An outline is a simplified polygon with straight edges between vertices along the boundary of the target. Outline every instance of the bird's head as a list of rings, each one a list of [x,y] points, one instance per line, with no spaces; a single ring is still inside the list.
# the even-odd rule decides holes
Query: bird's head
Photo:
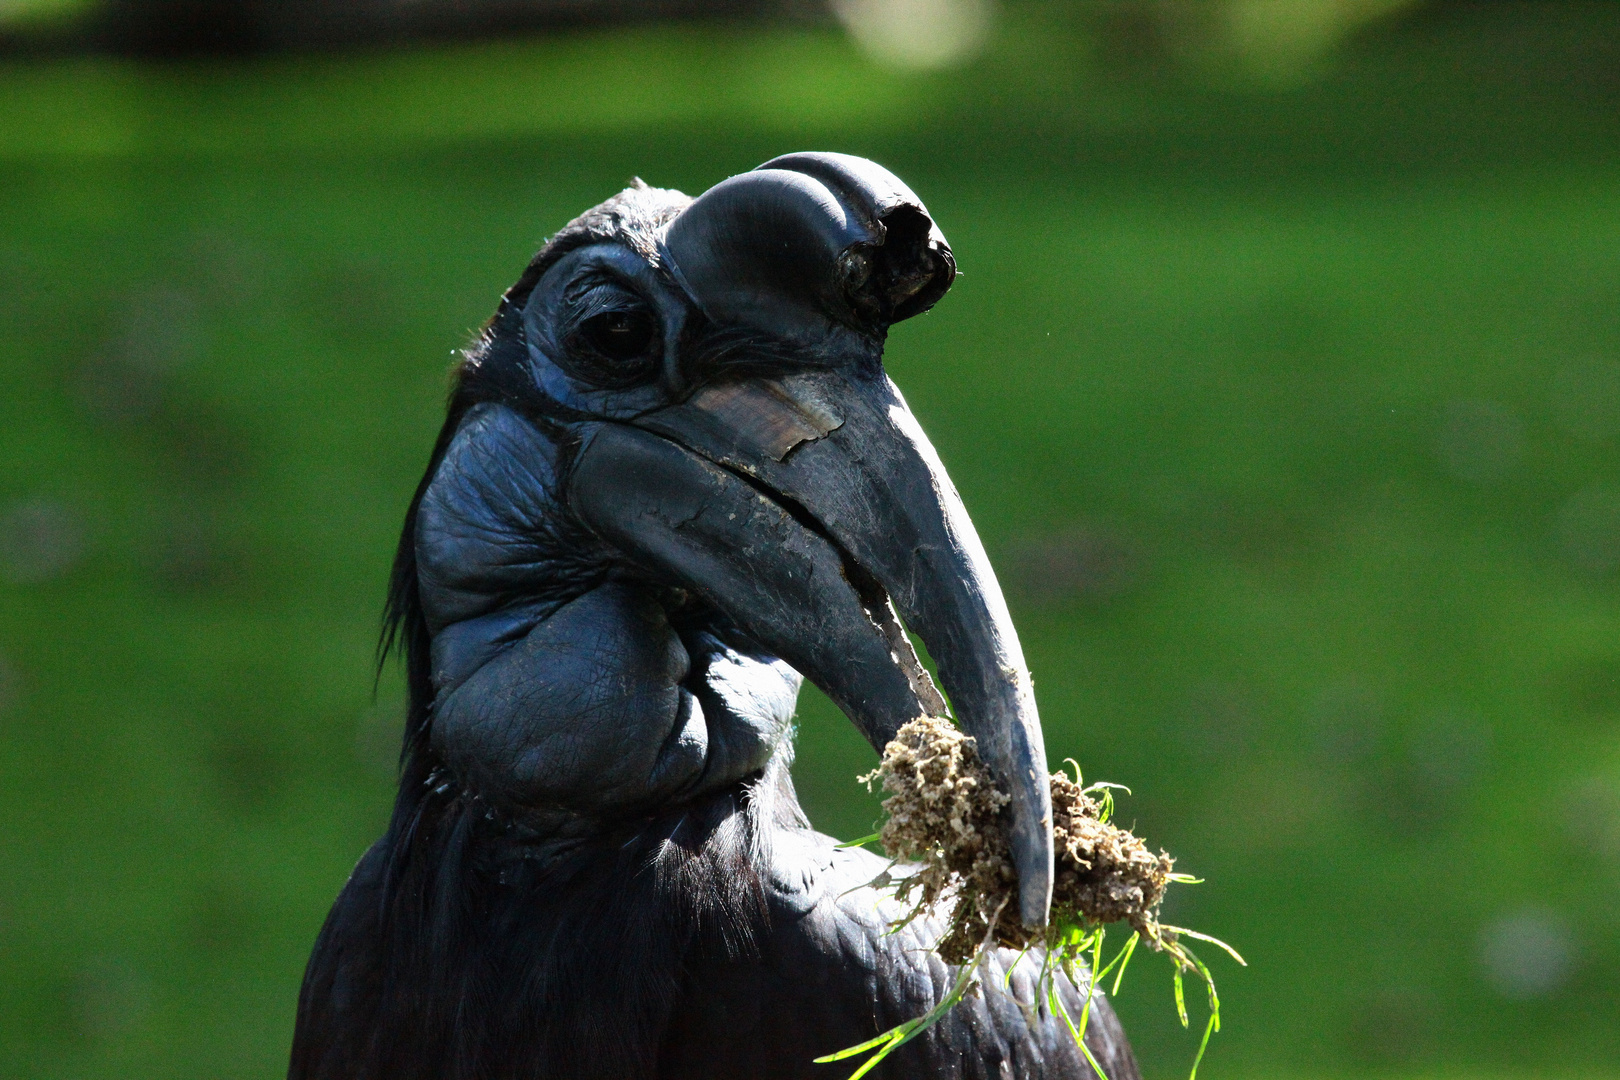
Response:
[[[638,185],[588,213],[553,238],[511,290],[462,369],[462,386],[513,405],[552,429],[566,447],[551,504],[619,573],[700,598],[823,690],[879,751],[906,721],[948,708],[906,637],[909,629],[927,645],[955,716],[1012,798],[1012,835],[1025,923],[1044,925],[1050,897],[1053,853],[1045,753],[1029,674],[997,580],[962,502],[930,442],[881,365],[889,326],[928,309],[948,290],[956,270],[951,249],[919,199],[894,174],[862,158],[808,152],[782,157],[714,186],[697,199]]]

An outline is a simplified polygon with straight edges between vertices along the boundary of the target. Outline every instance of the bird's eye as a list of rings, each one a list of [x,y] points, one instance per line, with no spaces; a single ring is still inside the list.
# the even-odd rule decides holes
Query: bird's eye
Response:
[[[634,310],[616,310],[601,313],[585,320],[581,327],[585,338],[594,349],[609,360],[627,362],[641,358],[646,354],[656,335],[656,326],[650,312]]]

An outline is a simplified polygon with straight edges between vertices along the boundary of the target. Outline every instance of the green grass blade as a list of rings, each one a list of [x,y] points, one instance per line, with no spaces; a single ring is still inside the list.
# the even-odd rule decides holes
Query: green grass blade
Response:
[[[899,1043],[898,1039],[885,1046],[865,1062],[850,1076],[848,1080],[858,1080],[880,1064]]]
[[[846,1059],[867,1051],[898,1038],[904,1025],[899,1025],[864,1043],[844,1049],[835,1053],[813,1059],[815,1063],[828,1063]]]
[[[1097,1075],[1102,1080],[1109,1080],[1106,1073],[1089,1048],[1082,1040],[1079,1045],[1082,1053]]]
[[[1050,1008],[1053,1013],[1062,1017],[1082,1054],[1101,1080],[1108,1080],[1107,1075],[1084,1041],[1084,1035],[1086,1023],[1084,1016],[1081,1025],[1077,1028],[1062,1003],[1054,980],[1049,996]]]
[[[1206,1027],[1201,1043],[1190,1073],[1189,1080],[1196,1080],[1197,1072],[1208,1046],[1213,1031],[1218,1030],[1218,1019],[1216,1014],[1212,1013],[1210,1020]]]
[[[1089,1021],[1089,1014],[1095,995],[1096,985],[1100,978],[1096,974],[1097,969],[1100,965],[1104,931],[1100,929],[1094,939],[1092,966],[1092,973],[1087,982],[1087,991],[1082,1013],[1081,1021],[1079,1026],[1082,1034],[1088,1029]]]
[[[1189,948],[1184,945],[1179,945],[1179,952],[1197,971],[1205,983],[1211,1010],[1218,1018],[1219,1006],[1219,1000],[1212,974],[1205,963]]]
[[[876,1051],[847,1080],[858,1080],[874,1068],[893,1051],[932,1026],[962,1000],[993,944],[998,920],[1008,901],[1004,900],[989,920],[986,934],[977,951],[967,964],[963,965],[949,993],[925,1015],[906,1022],[865,1043],[813,1060],[817,1063],[828,1063],[849,1058],[875,1047]]]
[[[1126,947],[1122,947],[1119,953],[1105,966],[1098,970],[1094,968],[1093,978],[1099,982],[1103,981],[1111,970],[1112,971],[1119,964],[1126,955],[1126,951],[1130,946],[1129,941]]]
[[[1049,1008],[1054,1015],[1061,1016],[1077,1044],[1083,1045],[1083,1034],[1075,1025],[1062,1001],[1055,979],[1048,990]]]
[[[1220,1004],[1214,981],[1209,971],[1202,961],[1195,957],[1194,958],[1201,975],[1205,980],[1210,1008],[1218,1031],[1219,1025],[1219,1018]]]
[[[1127,785],[1102,781],[1098,781],[1082,789],[1084,793],[1089,795],[1093,791],[1102,791],[1119,790],[1123,791],[1128,795],[1133,793]]]
[[[870,881],[858,884],[840,894],[839,899],[866,888],[880,889],[889,887],[895,883],[895,879],[890,873],[896,864],[892,863]]]
[[[859,847],[878,840],[882,834],[874,833],[859,839],[841,843],[834,846],[840,849]]]
[[[1033,945],[1031,944],[1021,951],[1007,967],[1003,982],[1004,989],[1009,989],[1011,980],[1018,965],[1025,959]]]
[[[1185,928],[1165,926],[1164,928],[1175,933],[1212,944],[1222,949],[1242,966],[1248,966],[1246,960],[1230,945],[1212,936]]]
[[[1111,992],[1117,996],[1123,976],[1141,936],[1139,932],[1134,932],[1121,951],[1121,955],[1115,960],[1119,965]]]

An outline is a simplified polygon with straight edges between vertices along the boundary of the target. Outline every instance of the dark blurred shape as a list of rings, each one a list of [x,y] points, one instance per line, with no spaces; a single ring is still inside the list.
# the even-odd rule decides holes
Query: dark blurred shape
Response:
[[[291,766],[277,746],[258,732],[241,727],[222,732],[215,740],[210,752],[210,762],[225,801],[241,812],[257,810],[269,804],[288,778]]]
[[[822,22],[835,17],[873,61],[901,69],[940,68],[972,59],[989,39],[999,5],[992,0],[236,0],[23,0],[13,12],[0,1],[0,47],[94,49],[148,56],[244,55],[284,49],[323,49],[436,38],[494,37],[569,26],[685,19]],[[1087,39],[1092,60],[1120,72],[1204,71],[1244,77],[1262,84],[1297,84],[1322,69],[1339,48],[1364,30],[1425,6],[1422,0],[1083,0],[1054,6]]]
[[[1456,818],[1467,797],[1487,770],[1493,738],[1491,728],[1481,719],[1460,709],[1444,708],[1421,714],[1410,725],[1394,730],[1388,720],[1385,697],[1365,681],[1349,679],[1327,687],[1306,715],[1313,753],[1324,764],[1335,768],[1355,802],[1358,812],[1387,836],[1412,840],[1429,837]]]
[[[1564,800],[1564,820],[1571,839],[1585,852],[1592,854],[1612,866],[1620,866],[1620,784],[1614,777],[1591,777],[1573,787]]]
[[[1567,500],[1558,513],[1556,527],[1564,556],[1571,566],[1580,573],[1595,578],[1609,576],[1620,564],[1620,490],[1596,485],[1577,493]]]
[[[1409,736],[1408,753],[1412,764],[1427,790],[1443,797],[1450,797],[1473,785],[1483,774],[1489,762],[1493,736],[1490,726],[1480,718],[1459,710],[1443,709],[1425,715],[1415,724]]]
[[[1307,726],[1315,755],[1326,764],[1338,766],[1354,766],[1376,757],[1380,752],[1385,734],[1385,704],[1382,694],[1362,680],[1348,679],[1332,684],[1323,690],[1307,715]]]
[[[1502,997],[1518,1001],[1551,996],[1567,986],[1578,958],[1575,938],[1566,920],[1556,912],[1542,906],[1529,906],[1498,916],[1481,930],[1478,945],[1478,958],[1487,981]]]
[[[1188,693],[1183,713],[1189,745],[1204,756],[1215,759],[1237,759],[1257,750],[1261,736],[1259,711],[1254,696],[1246,687],[1221,679],[1208,679],[1195,684]]]
[[[75,1028],[82,1037],[93,1042],[104,1042],[130,1034],[144,1021],[152,1006],[150,981],[128,962],[117,958],[101,958],[87,965],[73,980],[70,1003]]]
[[[0,248],[0,316],[13,326],[20,326],[24,320],[33,317],[40,302],[43,276],[31,257],[25,252],[9,248]]]
[[[76,396],[85,413],[98,422],[111,426],[125,426],[147,419],[157,412],[162,403],[163,388],[161,380],[152,373],[126,361],[116,350],[108,348],[99,351],[84,361],[77,372]]]
[[[248,471],[250,455],[244,433],[222,405],[206,393],[186,368],[209,341],[206,312],[195,291],[166,284],[156,284],[134,290],[114,309],[114,321],[103,344],[76,368],[75,395],[88,416],[102,425],[139,432],[156,452],[170,479],[188,487],[188,496],[231,489]],[[206,267],[198,267],[198,277],[206,277]]]
[[[1272,752],[1273,748],[1254,741],[1221,772],[1221,781],[1205,817],[1206,827],[1217,834],[1200,840],[1204,846],[1226,846],[1248,852],[1306,850],[1319,843],[1324,832],[1343,812],[1338,788],[1320,770]],[[1244,821],[1243,830],[1230,829],[1231,822]]]
[[[1033,606],[1048,606],[1080,600],[1111,601],[1128,594],[1139,582],[1143,559],[1141,548],[1122,532],[1101,524],[1084,524],[1053,535],[1025,539],[1009,544],[1000,562],[1002,576],[1013,598]]]
[[[207,883],[200,889],[193,902],[190,923],[191,935],[196,944],[208,951],[222,951],[242,945],[250,938],[255,924],[255,897],[246,883],[234,878],[222,878]]]
[[[376,340],[398,328],[399,290],[393,276],[383,266],[361,263],[351,263],[328,268],[312,275],[301,290],[300,308],[316,319],[324,331],[341,340],[353,342]]]
[[[403,743],[404,721],[406,707],[404,701],[393,699],[374,703],[362,712],[356,725],[354,750],[357,762],[370,774],[383,782],[397,782],[399,773],[399,763]]]
[[[35,585],[57,578],[69,572],[81,562],[86,552],[85,530],[77,515],[61,502],[41,498],[12,504],[0,510],[0,579],[15,585]]]
[[[152,552],[150,567],[156,582],[164,591],[178,595],[197,595],[227,588],[240,582],[244,572],[242,556],[230,543],[213,517],[194,508],[175,511],[161,528]]]
[[[1429,1052],[1435,1041],[1435,996],[1433,992],[1384,983],[1377,986],[1365,997],[1349,1006],[1347,1023],[1344,1031],[1343,1048],[1351,1059],[1363,1065],[1386,1069],[1408,1066]]]
[[[1620,360],[1599,356],[1591,356],[1564,366],[1555,374],[1552,390],[1552,406],[1560,426],[1573,435],[1589,441],[1600,441],[1620,434]]]
[[[1327,522],[1318,510],[1303,501],[1281,503],[1263,499],[1211,495],[1195,498],[1191,505],[1192,516],[1188,523],[1192,535],[1212,549],[1273,572],[1309,566],[1312,556],[1321,551],[1330,534]]]
[[[1482,486],[1501,480],[1519,463],[1524,449],[1523,424],[1511,409],[1496,402],[1485,400],[1458,400],[1448,403],[1437,442],[1437,454],[1451,474],[1471,484]]]
[[[79,397],[88,414],[103,423],[122,426],[150,420],[164,408],[171,375],[195,354],[203,342],[200,307],[193,294],[170,286],[158,285],[135,290],[116,310],[113,327],[101,348],[82,365],[79,377]]]
[[[204,305],[229,307],[246,302],[262,287],[265,270],[263,255],[241,239],[225,232],[205,229],[185,239],[178,262],[178,276]]]
[[[0,654],[0,716],[4,714],[16,701],[19,696],[18,677],[9,662],[4,656]]]
[[[821,10],[821,5],[803,0],[110,0],[104,5],[98,36],[111,50],[155,57],[212,54],[239,55],[286,49],[314,49],[430,38],[485,37],[556,26],[696,17],[727,18],[794,16]]]
[[[1374,796],[1382,810],[1389,815],[1393,829],[1399,835],[1418,837],[1432,834],[1453,820],[1488,765],[1492,738],[1490,727],[1478,718],[1456,710],[1443,710],[1423,716],[1408,733],[1405,758],[1390,763],[1388,780]]]
[[[1564,699],[1573,710],[1586,717],[1612,716],[1620,711],[1620,656],[1609,655],[1584,658],[1573,663],[1562,674],[1561,680]]]
[[[236,489],[251,468],[251,450],[244,432],[224,408],[200,396],[190,395],[178,407],[164,414],[160,425],[154,425],[152,433],[158,448],[168,460],[172,478],[184,482],[193,492],[223,494]]]
[[[1073,5],[1096,42],[1098,58],[1108,65],[1127,70],[1201,69],[1243,75],[1262,83],[1291,85],[1309,76],[1346,41],[1366,29],[1422,7],[1421,0],[1091,0]]]
[[[199,302],[189,291],[158,283],[139,290],[129,297],[110,344],[124,361],[147,371],[160,372],[172,370],[193,356],[202,344],[202,331]]]

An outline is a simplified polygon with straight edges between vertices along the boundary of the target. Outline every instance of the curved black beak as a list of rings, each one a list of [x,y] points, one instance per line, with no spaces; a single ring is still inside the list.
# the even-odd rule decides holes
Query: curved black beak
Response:
[[[1044,926],[1050,901],[1053,860],[1050,799],[1044,746],[1030,678],[996,578],[962,502],[932,446],[876,358],[888,322],[926,308],[948,288],[955,262],[921,203],[890,174],[869,162],[830,155],[795,155],[719,185],[689,207],[669,230],[668,255],[678,278],[711,320],[736,322],[800,346],[813,361],[794,374],[709,382],[680,404],[592,431],[577,457],[569,498],[587,524],[645,570],[694,590],[825,691],[879,750],[912,717],[944,714],[946,704],[909,644],[906,628],[916,633],[930,650],[958,721],[1012,797],[1012,840],[1025,925]]]

